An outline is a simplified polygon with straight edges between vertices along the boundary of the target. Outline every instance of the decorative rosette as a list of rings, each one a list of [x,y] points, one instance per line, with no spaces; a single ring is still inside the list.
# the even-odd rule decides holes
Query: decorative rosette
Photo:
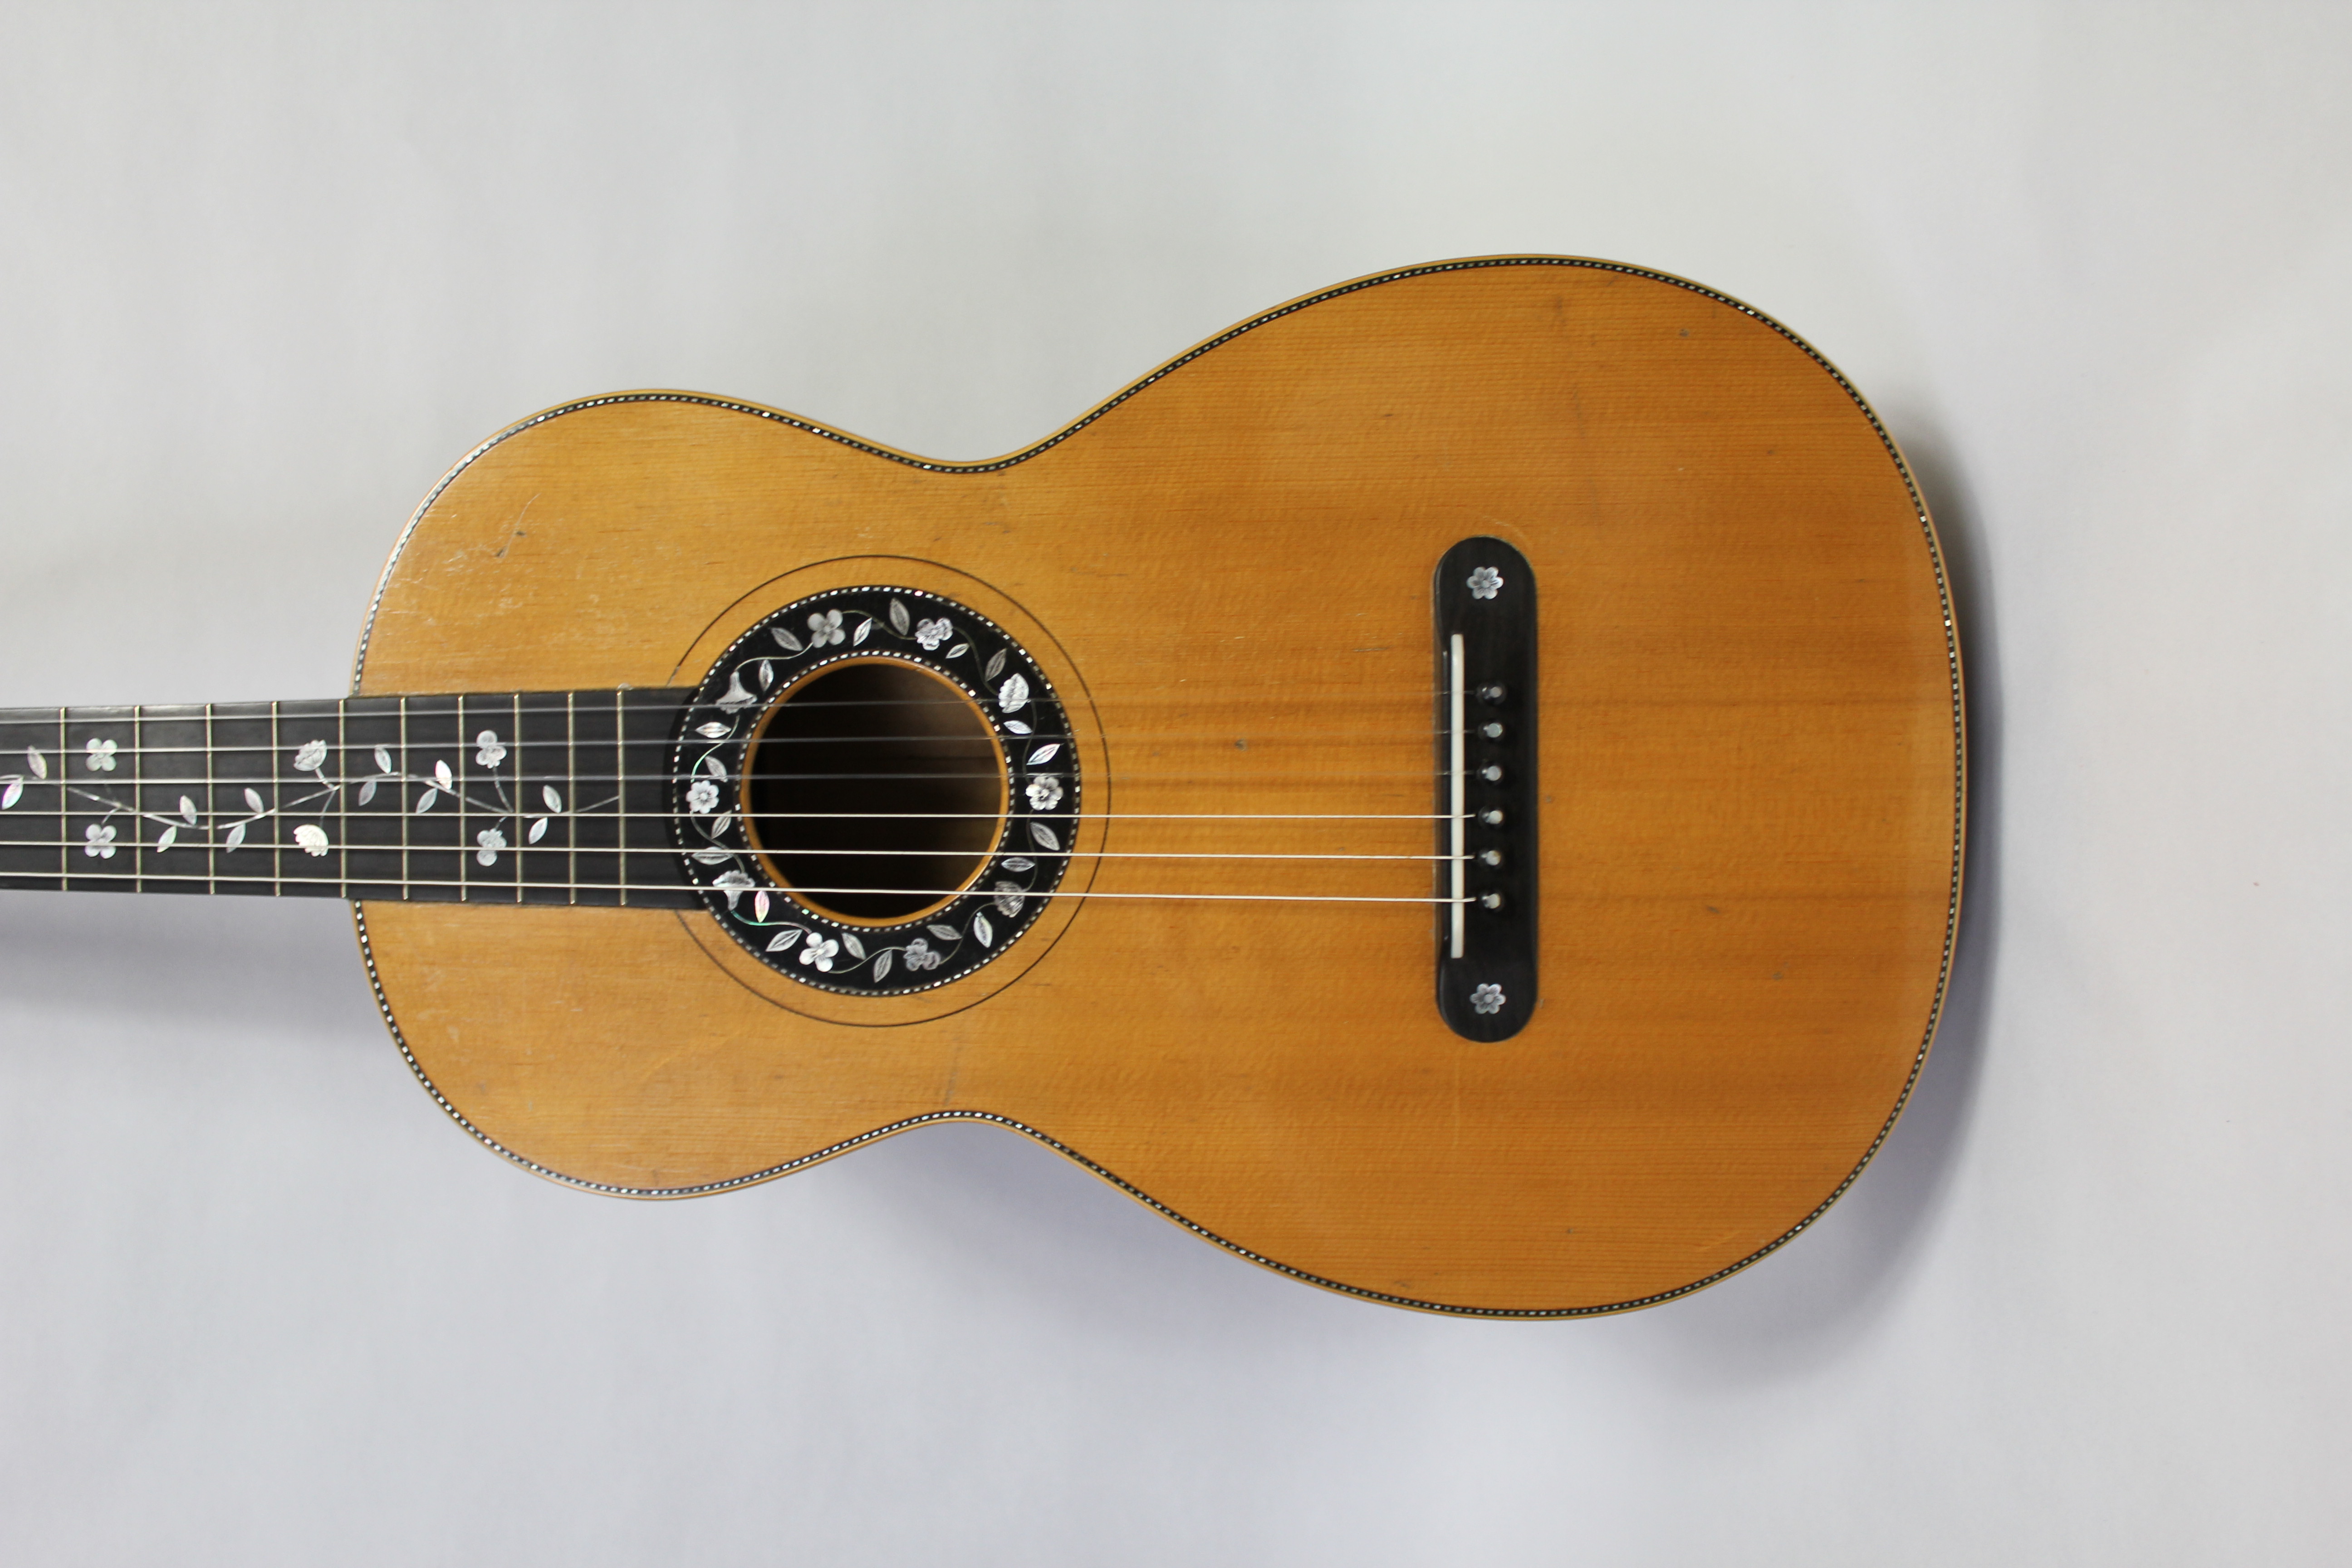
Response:
[[[918,590],[879,585],[835,589],[786,605],[740,637],[706,676],[685,711],[671,769],[671,820],[690,878],[728,934],[767,965],[805,984],[845,994],[896,994],[940,986],[977,969],[1010,947],[1039,916],[1066,875],[1079,818],[1080,781],[1068,719],[1041,668],[1003,628],[960,603]],[[986,721],[1010,787],[1003,824],[977,876],[949,901],[896,922],[845,921],[791,891],[771,874],[744,819],[743,779],[765,715],[777,696],[832,664],[877,657],[916,665],[950,681],[971,699]]]

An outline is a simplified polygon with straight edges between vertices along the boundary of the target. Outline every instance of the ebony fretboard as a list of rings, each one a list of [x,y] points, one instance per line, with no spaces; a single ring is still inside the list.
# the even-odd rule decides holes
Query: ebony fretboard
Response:
[[[348,699],[344,700],[0,711],[0,889],[87,889],[688,908],[700,901],[684,882],[668,823],[667,772],[687,690],[626,690]]]

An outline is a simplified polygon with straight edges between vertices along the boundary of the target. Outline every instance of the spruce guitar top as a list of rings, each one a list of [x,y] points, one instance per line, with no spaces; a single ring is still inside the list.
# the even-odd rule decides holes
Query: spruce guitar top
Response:
[[[485,442],[435,488],[392,552],[346,700],[0,713],[0,886],[348,898],[383,1014],[422,1082],[460,1126],[528,1171],[604,1194],[669,1198],[749,1185],[929,1121],[973,1118],[1030,1134],[1205,1237],[1303,1280],[1396,1305],[1486,1316],[1571,1316],[1649,1305],[1718,1280],[1803,1229],[1855,1177],[1899,1112],[1934,1033],[1958,918],[1966,773],[1958,649],[1932,524],[1898,453],[1851,385],[1785,329],[1723,295],[1636,268],[1554,258],[1493,258],[1384,273],[1272,310],[1189,352],[1039,444],[988,463],[929,462],[767,408],[679,392],[624,393],[550,409]]]

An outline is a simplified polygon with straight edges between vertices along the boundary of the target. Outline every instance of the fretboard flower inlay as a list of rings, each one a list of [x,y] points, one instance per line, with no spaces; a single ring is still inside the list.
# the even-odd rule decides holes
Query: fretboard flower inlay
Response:
[[[667,838],[667,757],[684,710],[683,692],[633,690],[354,699],[345,701],[0,712],[0,755],[23,755],[24,769],[0,775],[0,886],[472,901],[693,906]],[[70,779],[50,765],[56,754],[79,756],[84,766]]]

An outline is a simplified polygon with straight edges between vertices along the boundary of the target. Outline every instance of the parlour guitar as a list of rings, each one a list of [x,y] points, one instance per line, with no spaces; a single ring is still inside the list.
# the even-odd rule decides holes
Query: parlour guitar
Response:
[[[931,462],[772,409],[698,394],[629,392],[551,408],[484,442],[436,486],[393,549],[344,700],[12,710],[0,721],[0,887],[345,898],[386,1023],[425,1089],[473,1138],[530,1173],[593,1192],[658,1199],[745,1187],[929,1121],[979,1120],[1034,1137],[1203,1237],[1296,1279],[1386,1304],[1496,1318],[1586,1315],[1651,1305],[1720,1280],[1801,1232],[1855,1179],[1898,1115],[1932,1040],[1958,918],[1966,777],[1960,659],[1933,525],[1896,448],[1853,386],[1791,332],[1724,295],[1636,267],[1509,256],[1412,268],[1339,286],[1255,317],[1181,355],[1039,443],[991,462]]]

